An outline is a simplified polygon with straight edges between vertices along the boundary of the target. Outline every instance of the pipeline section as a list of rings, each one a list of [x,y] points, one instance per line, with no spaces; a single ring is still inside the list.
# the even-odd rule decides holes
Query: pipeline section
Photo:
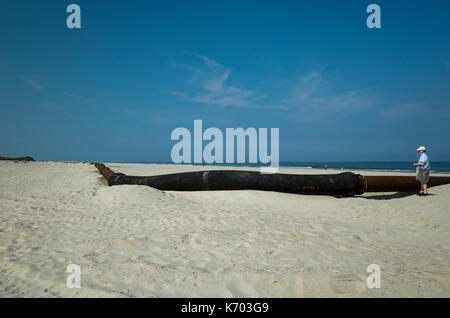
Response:
[[[108,182],[109,186],[125,184],[146,185],[161,190],[186,191],[225,190],[256,190],[271,191],[300,194],[335,195],[350,196],[367,192],[420,192],[420,183],[412,176],[364,176],[350,172],[335,174],[303,175],[291,174],[263,174],[253,171],[217,170],[188,172],[154,176],[128,176],[124,174],[114,172],[103,164],[94,163],[98,170]],[[437,186],[450,183],[450,177],[431,177],[428,183],[429,187]]]

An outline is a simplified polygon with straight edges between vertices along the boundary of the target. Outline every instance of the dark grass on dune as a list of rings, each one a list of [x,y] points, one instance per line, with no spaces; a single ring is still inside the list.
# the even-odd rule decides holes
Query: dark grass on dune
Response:
[[[35,159],[34,158],[30,156],[20,157],[1,157],[0,155],[0,160],[18,161],[35,161]]]

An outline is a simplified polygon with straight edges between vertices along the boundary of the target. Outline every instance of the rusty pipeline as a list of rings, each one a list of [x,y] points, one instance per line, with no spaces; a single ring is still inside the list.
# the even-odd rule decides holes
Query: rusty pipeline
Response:
[[[420,182],[416,180],[415,176],[364,176],[366,187],[365,192],[420,192]],[[433,187],[448,184],[450,184],[450,177],[442,176],[431,176],[427,184],[428,187]]]
[[[99,170],[100,174],[107,180],[105,181],[109,181],[109,180],[113,174],[115,174],[114,172],[103,164],[99,163],[94,163],[95,167]]]

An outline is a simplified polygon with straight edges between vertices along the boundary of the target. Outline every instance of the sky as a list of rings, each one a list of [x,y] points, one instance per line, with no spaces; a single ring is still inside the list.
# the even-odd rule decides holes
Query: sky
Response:
[[[450,1],[323,1],[218,1],[185,0],[181,1],[44,0],[40,1],[0,0],[0,156],[32,156],[38,160],[66,160],[112,162],[171,162],[171,148],[177,143],[171,140],[171,132],[178,127],[185,127],[193,131],[194,119],[202,119],[203,127],[232,128],[279,128],[279,156],[281,162],[334,161],[417,161],[416,147],[424,144],[432,161],[450,161]],[[73,2],[81,7],[81,29],[68,29],[66,7]],[[368,29],[366,6],[375,2],[381,9],[381,29]]]

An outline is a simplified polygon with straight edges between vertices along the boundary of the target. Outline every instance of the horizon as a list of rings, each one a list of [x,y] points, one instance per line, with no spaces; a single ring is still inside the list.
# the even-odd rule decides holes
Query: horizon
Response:
[[[344,4],[325,0],[312,3],[256,1],[206,1],[126,2],[58,1],[42,1],[18,1],[3,3],[0,15],[0,33],[4,44],[0,52],[0,105],[2,112],[0,119],[0,156],[31,156],[37,160],[105,162],[170,162],[172,148],[176,142],[171,140],[171,132],[178,127],[192,128],[195,119],[203,119],[204,127],[231,128],[279,128],[279,158],[281,164],[291,162],[413,162],[417,160],[416,147],[426,145],[431,162],[450,162],[450,89],[450,42],[445,40],[450,38],[450,1],[348,1]],[[66,8],[71,2],[81,6],[81,29],[68,29]],[[366,6],[375,2],[381,7],[381,29],[368,29]]]

